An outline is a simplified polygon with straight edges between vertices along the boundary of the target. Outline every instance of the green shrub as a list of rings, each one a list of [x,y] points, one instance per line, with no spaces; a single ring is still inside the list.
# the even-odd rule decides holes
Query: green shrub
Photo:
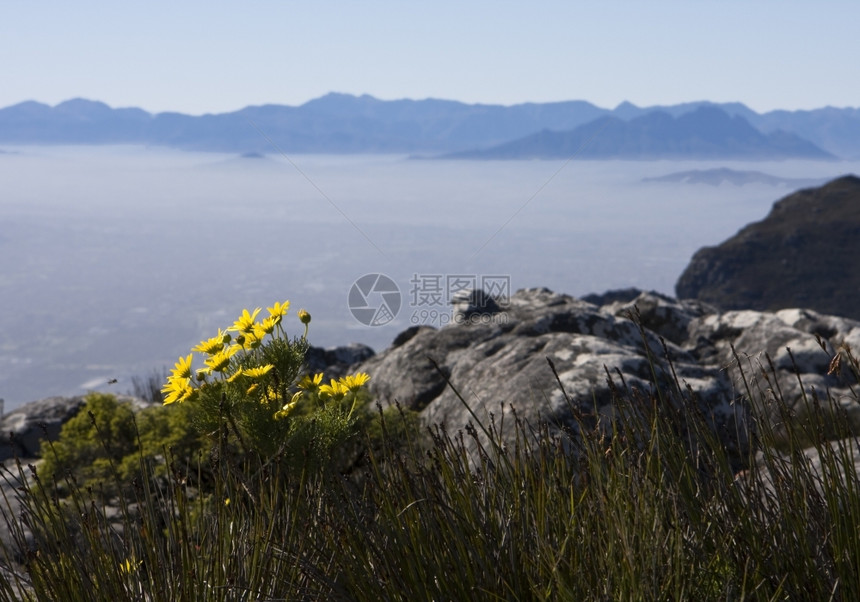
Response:
[[[105,492],[116,493],[115,482],[129,483],[139,476],[141,457],[151,461],[165,457],[166,450],[170,450],[179,457],[192,458],[204,448],[205,443],[193,425],[193,408],[189,406],[173,413],[164,411],[161,407],[147,408],[135,414],[129,402],[120,402],[113,394],[91,393],[85,399],[85,403],[80,412],[62,426],[57,442],[42,441],[44,459],[39,469],[40,473],[58,481],[61,491],[67,491],[65,480],[69,477],[85,488],[97,486]],[[164,461],[157,462],[159,475],[164,472]]]

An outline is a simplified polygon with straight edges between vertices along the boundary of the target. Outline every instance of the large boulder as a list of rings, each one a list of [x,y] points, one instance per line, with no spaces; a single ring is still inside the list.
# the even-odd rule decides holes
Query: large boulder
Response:
[[[718,312],[714,306],[695,300],[680,300],[655,293],[640,293],[630,301],[628,295],[602,297],[609,302],[601,307],[544,289],[519,290],[507,303],[478,321],[467,320],[438,329],[420,325],[401,332],[390,348],[352,368],[371,373],[370,390],[383,405],[397,402],[420,413],[426,423],[457,430],[473,420],[470,410],[482,421],[506,419],[514,407],[518,417],[533,421],[543,418],[564,429],[573,425],[575,416],[604,416],[620,411],[614,389],[651,393],[655,382],[680,404],[695,402],[738,461],[746,450],[745,429],[749,398],[747,384],[755,401],[765,401],[764,410],[779,407],[771,402],[778,396],[799,416],[805,405],[831,396],[852,426],[860,432],[860,405],[845,376],[831,369],[834,356],[849,348],[860,349],[860,322],[803,309],[786,309],[775,312],[743,311]],[[765,412],[764,416],[777,425],[785,417]],[[465,398],[469,408],[455,395],[452,385]],[[560,385],[547,360],[554,364]]]
[[[724,438],[724,443],[739,459],[745,452],[746,441],[742,438],[744,410],[731,396],[731,382],[722,370],[700,364],[695,356],[681,346],[639,326],[628,316],[616,315],[584,301],[542,289],[519,290],[498,312],[479,322],[468,321],[438,329],[417,326],[402,333],[392,347],[359,366],[372,375],[370,389],[384,405],[396,402],[420,412],[426,422],[458,430],[472,420],[472,410],[482,422],[512,420],[511,413],[534,424],[545,418],[554,428],[577,429],[577,419],[587,416],[590,421],[632,409],[616,407],[616,389],[651,391],[656,380],[665,391],[676,391],[675,402],[683,403],[685,383],[695,394],[693,402]],[[465,398],[469,408],[459,399],[448,382]],[[675,373],[683,386],[675,388]],[[554,365],[558,380],[548,360]]]
[[[676,284],[678,298],[695,298],[726,310],[752,309],[761,311],[800,307],[823,313],[860,319],[860,305],[856,302],[860,287],[860,263],[856,259],[860,254],[860,177],[844,176],[817,188],[801,190],[778,201],[765,219],[747,226],[734,236],[715,247],[706,247],[698,250]]]

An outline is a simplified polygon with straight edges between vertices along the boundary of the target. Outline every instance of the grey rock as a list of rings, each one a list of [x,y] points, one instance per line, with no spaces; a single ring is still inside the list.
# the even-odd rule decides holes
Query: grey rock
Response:
[[[470,410],[482,421],[509,421],[515,408],[517,416],[533,422],[543,418],[564,429],[575,428],[575,415],[596,420],[630,409],[615,406],[618,388],[650,394],[656,383],[680,410],[693,406],[705,416],[738,462],[748,447],[748,402],[759,404],[773,425],[784,418],[770,413],[776,394],[782,397],[797,416],[803,413],[803,404],[832,397],[848,423],[860,431],[860,404],[844,375],[828,373],[833,356],[846,346],[860,350],[860,322],[803,309],[788,309],[772,312],[746,310],[723,312],[700,300],[679,300],[655,293],[638,292],[634,299],[608,297],[602,307],[544,289],[519,290],[506,305],[479,321],[463,321],[438,329],[420,325],[401,332],[390,348],[355,367],[371,374],[370,390],[383,405],[397,402],[420,413],[426,423],[457,430],[474,420]],[[468,409],[454,392],[452,386],[466,399]],[[554,364],[561,387],[546,360]]]
[[[32,540],[32,535],[24,522],[19,521],[23,503],[22,498],[25,485],[34,485],[29,466],[37,466],[41,455],[41,444],[43,440],[56,441],[63,425],[80,412],[86,402],[85,396],[69,397],[52,397],[24,404],[0,418],[0,479],[0,546],[12,554],[11,563],[5,567],[0,562],[0,573],[4,571],[21,574],[22,567],[18,563],[23,562],[24,556],[21,546],[27,547]],[[119,402],[129,403],[135,412],[156,404],[131,396],[117,395]],[[20,530],[16,536],[13,531]],[[9,526],[17,523],[16,527]]]
[[[748,497],[757,496],[760,503],[777,511],[778,505],[785,495],[779,495],[776,488],[776,483],[799,483],[800,479],[791,475],[794,462],[800,461],[803,465],[798,474],[803,475],[803,483],[809,487],[804,490],[824,498],[833,493],[832,488],[855,488],[860,470],[860,448],[856,437],[826,442],[819,446],[812,446],[802,450],[800,458],[792,458],[786,455],[777,455],[767,460],[761,452],[757,454],[755,460],[755,470],[743,470],[736,474],[735,483],[741,493]]]
[[[824,401],[829,395],[838,405],[851,425],[860,429],[860,401],[850,387],[845,375],[828,373],[832,357],[846,345],[853,349],[860,349],[860,322],[803,309],[785,309],[773,313],[747,310],[710,314],[693,318],[688,324],[689,338],[685,346],[700,362],[717,368],[730,369],[735,376],[735,388],[739,394],[744,393],[747,385],[741,382],[739,368],[743,369],[754,398],[763,402],[763,409],[778,395],[797,413],[803,413],[805,404],[818,399]],[[773,423],[779,418],[773,415]]]
[[[734,376],[734,388],[740,394],[746,389],[738,369],[742,368],[755,393],[763,398],[772,399],[775,387],[791,408],[796,409],[816,395],[822,400],[829,394],[844,410],[853,424],[860,426],[860,405],[848,386],[848,381],[836,374],[827,375],[832,358],[843,345],[860,350],[860,322],[845,318],[825,315],[806,309],[787,309],[771,312],[745,310],[720,313],[712,306],[698,300],[678,300],[652,293],[643,293],[629,303],[613,303],[601,309],[620,316],[637,315],[644,327],[677,344],[692,355],[704,367],[726,371]],[[761,375],[763,371],[772,373],[773,383],[767,383]]]
[[[695,318],[716,313],[716,309],[712,306],[695,300],[679,300],[654,292],[642,292],[632,300],[625,302],[614,302],[602,307],[604,311],[620,317],[633,317],[647,329],[675,344],[683,345],[689,337],[689,324]]]
[[[735,405],[728,376],[718,369],[701,365],[693,354],[678,345],[636,325],[632,320],[603,310],[589,303],[544,289],[519,290],[502,309],[485,321],[450,325],[438,330],[427,327],[415,327],[403,333],[392,347],[358,366],[372,375],[370,390],[383,405],[396,402],[420,412],[426,422],[458,430],[472,420],[471,409],[482,422],[512,420],[512,414],[533,423],[545,418],[555,428],[576,430],[576,415],[593,421],[631,409],[615,407],[614,388],[650,392],[655,378],[667,390],[672,390],[673,374],[664,356],[671,357],[674,374],[696,394],[692,400],[676,387],[675,403],[695,403],[698,409],[725,438],[723,443],[741,458],[748,442],[728,434],[743,431],[744,408]],[[678,306],[679,318],[674,330],[693,320],[696,312]],[[447,381],[462,395],[471,408],[464,406]],[[554,364],[561,387],[558,382],[546,358]]]
[[[27,463],[20,463],[16,460],[7,460],[0,465],[0,513],[0,546],[7,553],[0,565],[0,571],[5,571],[9,579],[14,579],[14,574],[23,575],[23,568],[22,564],[25,560],[26,549],[33,547],[34,541],[32,533],[26,522],[22,518],[22,512],[26,488],[34,483]],[[5,577],[0,574],[0,579]]]
[[[85,402],[83,396],[75,397],[53,397],[25,404],[5,415],[0,420],[0,461],[15,457],[26,458],[35,458],[40,456],[40,439],[56,440],[63,424],[78,413]]]
[[[453,306],[453,320],[456,322],[462,322],[468,320],[474,321],[478,318],[483,318],[499,312],[501,308],[498,301],[492,296],[481,289],[463,289],[452,296],[451,303]]]
[[[306,371],[313,373],[323,372],[327,377],[338,378],[347,374],[352,366],[369,359],[375,355],[375,351],[367,345],[353,343],[348,345],[328,348],[310,346],[306,355]]]
[[[37,458],[41,456],[40,443],[43,439],[53,441],[57,439],[63,424],[76,415],[85,403],[85,396],[53,397],[24,404],[0,418],[0,462],[13,458]],[[121,401],[130,402],[136,411],[153,404],[131,396],[116,396]]]
[[[361,370],[371,374],[370,391],[385,406],[396,402],[420,413],[427,424],[441,424],[456,431],[473,420],[470,408],[481,421],[509,419],[515,408],[518,417],[533,422],[546,419],[559,429],[576,429],[576,417],[596,421],[631,409],[616,406],[618,389],[650,395],[657,386],[680,411],[694,409],[706,417],[738,459],[747,447],[747,403],[761,403],[765,409],[778,394],[799,414],[807,402],[833,397],[849,423],[860,430],[860,404],[845,375],[830,370],[833,357],[849,348],[860,349],[860,322],[803,309],[785,309],[775,312],[746,310],[722,312],[703,302],[638,291],[635,299],[608,297],[602,307],[542,288],[520,290],[503,304],[467,291],[458,300],[463,317],[479,315],[481,320],[461,320],[439,329],[417,325],[400,333],[389,348],[377,355],[366,345],[352,345],[328,349],[310,348],[307,369],[334,377]],[[39,456],[38,442],[46,435],[55,439],[62,424],[80,410],[83,398],[50,398],[21,407],[0,419],[0,458]],[[469,408],[454,393],[452,385],[464,396]]]
[[[22,566],[16,566],[0,566],[0,578],[9,584],[10,592],[14,600],[18,600],[27,601],[36,599],[35,594],[32,588],[28,583],[28,579]]]
[[[843,484],[848,484],[844,479],[851,476],[851,471],[855,474],[860,474],[860,448],[856,437],[831,442],[818,448],[812,447],[805,449],[803,453],[808,460],[809,466],[815,475],[826,479],[825,466],[836,466],[839,471],[839,477]],[[844,460],[849,458],[849,462],[833,462],[834,457]]]

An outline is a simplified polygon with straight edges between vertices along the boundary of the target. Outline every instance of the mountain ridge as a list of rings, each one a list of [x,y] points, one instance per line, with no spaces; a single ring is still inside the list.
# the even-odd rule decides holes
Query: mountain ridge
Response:
[[[546,130],[487,149],[450,154],[449,158],[478,159],[562,159],[573,157],[588,159],[676,159],[693,158],[702,159],[729,158],[752,159],[795,158],[829,159],[834,156],[796,135],[780,131],[764,135],[740,115],[731,115],[714,106],[701,106],[690,112],[681,114],[676,117],[667,112],[659,111],[644,114],[626,121],[612,116],[603,117],[569,131],[556,131]]]
[[[151,113],[136,107],[113,108],[101,101],[73,98],[53,106],[30,100],[0,109],[0,144],[141,144],[169,146],[187,150],[230,152],[275,152],[273,146],[250,125],[251,121],[284,152],[367,153],[415,153],[448,154],[498,145],[543,131],[569,131],[605,116],[627,121],[660,111],[676,118],[705,107],[717,108],[731,116],[739,115],[766,136],[782,130],[803,138],[826,151],[844,157],[860,156],[860,108],[839,109],[831,107],[809,111],[776,111],[760,114],[740,103],[718,103],[699,101],[668,106],[639,107],[627,101],[610,110],[582,100],[507,105],[473,104],[435,98],[382,100],[366,94],[358,96],[333,92],[296,106],[274,104],[250,105],[231,112],[189,115],[173,111]]]
[[[860,179],[855,174],[847,174],[817,187],[801,189],[778,200],[762,220],[748,224],[731,237],[716,245],[702,247],[693,256],[676,283],[677,298],[694,299],[711,304],[725,311],[749,309],[771,311],[794,307],[804,307],[823,313],[860,320],[860,310],[856,303],[856,292],[860,284],[860,265],[852,260],[860,249]]]

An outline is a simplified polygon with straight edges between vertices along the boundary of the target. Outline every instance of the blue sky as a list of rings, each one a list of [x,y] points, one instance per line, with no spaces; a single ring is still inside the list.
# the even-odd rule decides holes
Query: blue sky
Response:
[[[433,97],[473,102],[506,104],[581,99],[609,108],[625,100],[644,106],[697,100],[740,101],[756,110],[817,108],[825,105],[860,107],[860,39],[855,30],[860,18],[860,2],[662,0],[582,2],[565,1],[506,2],[502,0],[413,2],[378,0],[355,2],[272,0],[229,2],[219,0],[133,3],[81,0],[43,1],[3,0],[0,4],[0,107],[31,99],[53,104],[75,97],[101,100],[113,106],[138,106],[154,112],[172,110],[195,114],[235,110],[253,103],[299,104],[328,92],[367,93],[384,99]]]

